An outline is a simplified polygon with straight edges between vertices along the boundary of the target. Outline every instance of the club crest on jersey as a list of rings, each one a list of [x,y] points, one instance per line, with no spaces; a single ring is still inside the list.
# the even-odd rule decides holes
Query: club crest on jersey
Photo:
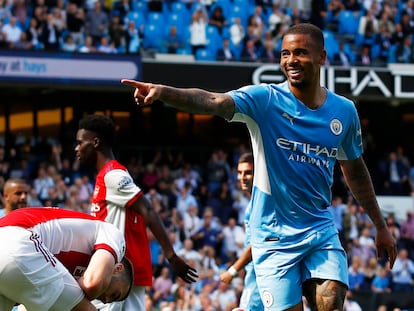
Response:
[[[119,191],[127,187],[133,183],[133,181],[131,177],[127,176],[123,176],[119,182],[118,185],[118,191]]]
[[[264,306],[267,308],[271,306],[272,306],[274,299],[272,293],[268,291],[264,291],[262,295],[263,301]]]
[[[337,136],[341,134],[343,130],[343,126],[340,120],[336,119],[333,119],[330,123],[330,128],[333,134]]]

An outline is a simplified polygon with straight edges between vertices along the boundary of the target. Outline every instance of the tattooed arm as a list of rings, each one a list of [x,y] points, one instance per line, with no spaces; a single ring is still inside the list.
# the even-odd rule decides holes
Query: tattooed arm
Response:
[[[377,255],[380,259],[384,255],[384,251],[386,251],[392,269],[396,256],[396,243],[388,229],[378,204],[369,172],[362,157],[360,157],[354,160],[339,161],[345,179],[348,186],[356,199],[369,216],[376,228],[376,239]]]
[[[134,96],[135,100],[138,105],[148,105],[153,103],[154,101],[159,100],[179,110],[191,113],[216,115],[228,120],[232,118],[235,108],[233,99],[229,95],[222,93],[216,93],[194,88],[190,89],[176,88],[158,84],[145,83],[133,80],[122,79],[121,82],[132,87],[135,87]]]

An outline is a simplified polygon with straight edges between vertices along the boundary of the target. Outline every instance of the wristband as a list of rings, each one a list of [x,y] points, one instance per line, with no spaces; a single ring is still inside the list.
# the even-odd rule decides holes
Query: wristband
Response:
[[[238,275],[238,271],[235,269],[233,265],[229,267],[227,271],[233,276],[231,277],[236,277]]]

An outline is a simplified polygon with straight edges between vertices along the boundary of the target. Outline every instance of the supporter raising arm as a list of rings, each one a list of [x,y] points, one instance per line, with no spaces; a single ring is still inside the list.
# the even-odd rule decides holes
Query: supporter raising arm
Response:
[[[378,258],[387,255],[392,268],[396,257],[396,243],[388,230],[378,205],[370,176],[362,156],[362,137],[358,113],[353,102],[321,86],[320,71],[326,60],[323,32],[312,24],[303,23],[292,26],[285,34],[282,42],[280,66],[288,81],[277,84],[264,84],[248,86],[222,94],[194,88],[186,89],[123,79],[122,83],[135,88],[134,97],[138,105],[148,105],[158,100],[178,109],[192,113],[217,115],[229,121],[246,123],[250,133],[255,164],[255,176],[252,195],[252,206],[250,218],[251,240],[253,262],[260,293],[266,310],[302,310],[302,293],[306,298],[312,310],[342,310],[348,285],[347,259],[329,210],[334,165],[338,160],[350,190],[370,217],[376,228],[376,245]]]

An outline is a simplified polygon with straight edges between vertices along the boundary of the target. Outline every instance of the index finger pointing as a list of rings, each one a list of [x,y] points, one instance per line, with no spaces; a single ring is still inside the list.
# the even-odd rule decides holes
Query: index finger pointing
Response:
[[[121,82],[122,84],[127,85],[133,87],[138,87],[142,85],[142,83],[138,81],[129,79],[122,79]]]

